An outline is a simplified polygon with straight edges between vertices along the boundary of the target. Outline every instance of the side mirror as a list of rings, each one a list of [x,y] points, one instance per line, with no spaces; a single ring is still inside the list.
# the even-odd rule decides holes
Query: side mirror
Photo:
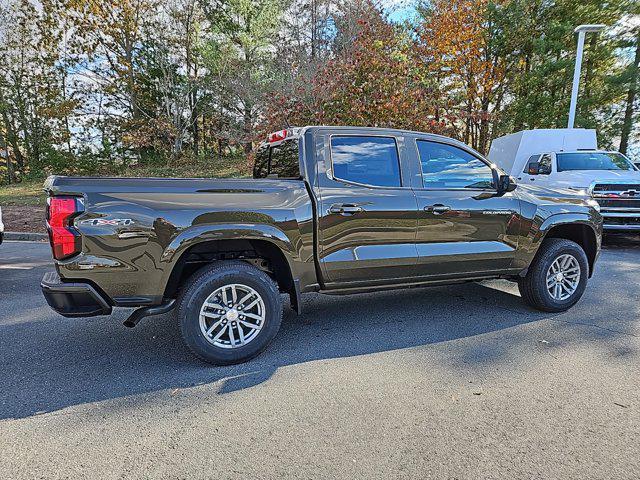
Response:
[[[540,170],[540,167],[539,162],[535,161],[537,162],[530,162],[528,165],[527,173],[530,175],[538,175]]]
[[[505,194],[505,193],[514,191],[517,187],[517,185],[513,179],[508,175],[500,175],[498,181],[498,194],[501,195]]]

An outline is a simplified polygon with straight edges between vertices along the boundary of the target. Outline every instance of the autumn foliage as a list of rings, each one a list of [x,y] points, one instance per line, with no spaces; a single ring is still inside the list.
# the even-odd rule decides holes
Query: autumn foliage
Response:
[[[312,80],[310,85],[301,85],[295,91],[275,96],[267,110],[261,133],[287,125],[322,124],[401,128],[440,133],[453,133],[444,120],[437,115],[436,87],[421,66],[414,39],[386,20],[383,14],[366,1],[361,6],[361,13],[352,43],[324,65]]]
[[[489,132],[489,125],[493,115],[490,109],[500,105],[505,77],[505,59],[495,54],[489,43],[488,0],[433,0],[427,20],[419,25],[420,50],[424,57],[424,63],[429,75],[442,80],[438,83],[441,93],[454,98],[455,110],[447,109],[447,119],[460,122],[459,134],[462,140],[481,150],[486,150]]]
[[[350,46],[336,55],[313,77],[311,88],[303,86],[287,95],[276,95],[265,117],[263,131],[288,125],[314,123],[402,128],[456,136],[482,150],[486,148],[492,116],[489,108],[495,104],[505,77],[504,61],[492,54],[485,35],[488,0],[436,0],[430,3],[428,14],[412,34],[389,22],[382,12],[366,1],[361,4],[361,13],[356,34]]]
[[[454,136],[486,154],[492,138],[528,128],[558,128],[566,125],[575,52],[574,26],[583,23],[601,23],[612,26],[605,33],[590,36],[585,50],[577,126],[597,129],[600,145],[640,153],[637,95],[640,28],[627,20],[638,10],[630,0],[553,0],[418,0],[407,2],[413,15],[389,17],[389,8],[371,0],[8,0],[0,3],[0,180],[13,182],[54,173],[113,174],[128,168],[161,174],[190,174],[208,175],[228,164],[235,174],[268,132],[291,126],[327,124],[402,128]]]

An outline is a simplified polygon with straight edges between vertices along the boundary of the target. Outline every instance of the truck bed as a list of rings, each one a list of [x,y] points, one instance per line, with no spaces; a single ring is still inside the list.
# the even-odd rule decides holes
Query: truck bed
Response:
[[[316,282],[313,258],[313,211],[308,191],[304,180],[253,179],[148,178],[55,177],[46,180],[45,189],[49,195],[81,197],[85,210],[74,219],[74,224],[82,239],[82,252],[70,259],[57,262],[57,268],[62,280],[70,282],[84,280],[98,284],[105,295],[116,305],[161,303],[172,269],[178,260],[196,241],[209,240],[213,241],[239,237],[247,240],[247,251],[251,242],[269,242],[286,252],[289,268],[301,271],[302,277],[312,285]],[[306,272],[311,265],[312,271]]]

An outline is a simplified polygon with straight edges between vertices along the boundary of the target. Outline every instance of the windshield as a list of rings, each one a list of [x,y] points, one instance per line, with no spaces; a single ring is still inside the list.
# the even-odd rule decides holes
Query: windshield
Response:
[[[632,164],[622,155],[617,153],[599,152],[583,152],[579,153],[561,153],[557,154],[557,168],[558,172],[566,171],[583,170],[635,170]]]

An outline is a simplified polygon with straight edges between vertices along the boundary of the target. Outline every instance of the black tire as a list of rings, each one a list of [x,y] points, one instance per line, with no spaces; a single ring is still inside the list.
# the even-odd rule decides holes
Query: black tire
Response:
[[[177,312],[182,337],[189,350],[200,359],[215,365],[228,365],[246,362],[263,351],[274,338],[280,327],[282,316],[282,302],[277,284],[266,273],[243,261],[221,261],[201,269],[191,277],[180,295]],[[231,284],[245,285],[255,290],[263,300],[265,317],[262,327],[252,340],[245,345],[234,348],[221,348],[205,338],[205,334],[200,327],[200,309],[211,294],[219,288]]]
[[[589,266],[587,257],[583,249],[576,243],[569,240],[557,238],[550,238],[543,242],[525,277],[518,280],[519,291],[525,303],[536,309],[547,312],[560,312],[565,311],[579,301],[585,291],[589,274]],[[576,290],[565,300],[555,300],[547,288],[547,273],[553,262],[559,257],[566,254],[573,256],[578,262],[580,269],[580,276]]]

